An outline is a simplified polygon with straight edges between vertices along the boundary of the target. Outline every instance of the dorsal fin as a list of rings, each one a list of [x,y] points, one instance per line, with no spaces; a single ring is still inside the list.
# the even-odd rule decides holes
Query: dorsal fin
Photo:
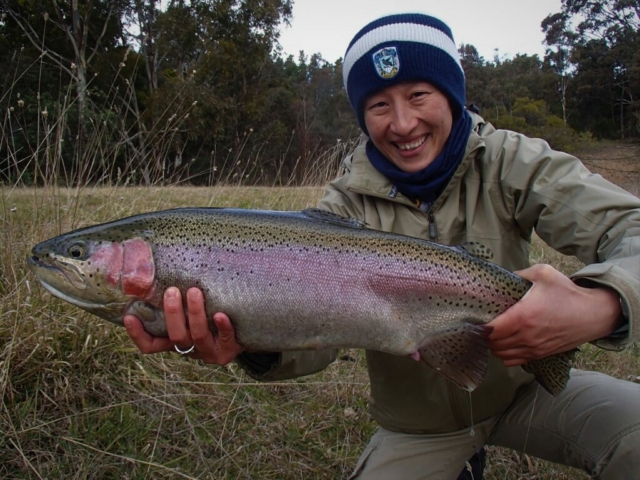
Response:
[[[339,215],[325,210],[314,208],[309,208],[301,211],[303,214],[312,219],[342,227],[355,228],[361,229],[366,227],[364,222],[356,219]]]
[[[477,242],[469,241],[471,242],[466,242],[460,245],[452,246],[451,248],[470,255],[486,260],[491,260],[493,257],[493,251],[481,243]]]

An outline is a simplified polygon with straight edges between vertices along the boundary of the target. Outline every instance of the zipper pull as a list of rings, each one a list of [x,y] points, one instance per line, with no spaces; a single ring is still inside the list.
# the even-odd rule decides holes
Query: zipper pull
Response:
[[[434,241],[437,237],[437,227],[435,221],[435,217],[433,213],[429,213],[428,220],[429,218],[429,238]]]

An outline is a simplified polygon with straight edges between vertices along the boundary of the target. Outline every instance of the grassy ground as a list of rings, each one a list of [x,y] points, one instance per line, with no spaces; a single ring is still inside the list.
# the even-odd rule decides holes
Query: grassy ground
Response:
[[[178,188],[20,189],[3,187],[0,199],[2,230],[0,265],[0,364],[0,478],[98,478],[102,479],[177,478],[333,479],[346,477],[376,427],[367,414],[368,381],[361,352],[349,351],[322,373],[294,381],[262,384],[253,382],[233,365],[216,369],[171,354],[143,356],[134,348],[123,329],[105,323],[47,294],[26,271],[25,259],[35,242],[74,228],[143,211],[182,206],[228,206],[269,209],[299,209],[315,205],[321,193],[321,188]],[[582,479],[583,473],[534,459],[519,452],[490,448],[486,479]],[[600,370],[621,378],[639,381],[640,359],[636,351],[613,354],[587,347],[580,356],[580,367]],[[576,261],[557,254],[536,240],[533,251],[534,262],[547,262],[568,273],[579,267]],[[632,178],[629,189],[640,184]]]

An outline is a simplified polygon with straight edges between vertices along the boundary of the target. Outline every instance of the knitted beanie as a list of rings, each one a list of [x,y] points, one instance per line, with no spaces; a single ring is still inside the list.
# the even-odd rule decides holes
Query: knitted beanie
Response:
[[[380,18],[368,24],[358,32],[350,43],[345,54],[343,66],[343,81],[350,102],[357,116],[358,122],[363,131],[368,134],[364,120],[364,103],[369,96],[386,87],[407,81],[425,81],[431,83],[448,97],[455,120],[465,108],[465,78],[454,39],[448,26],[437,18],[423,14],[397,14]]]

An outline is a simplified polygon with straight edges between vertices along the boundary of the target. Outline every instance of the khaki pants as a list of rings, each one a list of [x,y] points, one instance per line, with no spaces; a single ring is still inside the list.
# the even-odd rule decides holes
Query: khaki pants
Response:
[[[480,423],[473,428],[448,434],[434,435],[415,435],[392,432],[381,428],[372,438],[359,460],[355,470],[350,478],[362,480],[415,480],[419,479],[440,480],[455,480],[475,451],[486,444],[506,447],[546,460],[579,468],[601,480],[640,480],[640,385],[616,379],[599,373],[573,370],[567,388],[555,399],[534,382],[520,395],[503,415]]]

